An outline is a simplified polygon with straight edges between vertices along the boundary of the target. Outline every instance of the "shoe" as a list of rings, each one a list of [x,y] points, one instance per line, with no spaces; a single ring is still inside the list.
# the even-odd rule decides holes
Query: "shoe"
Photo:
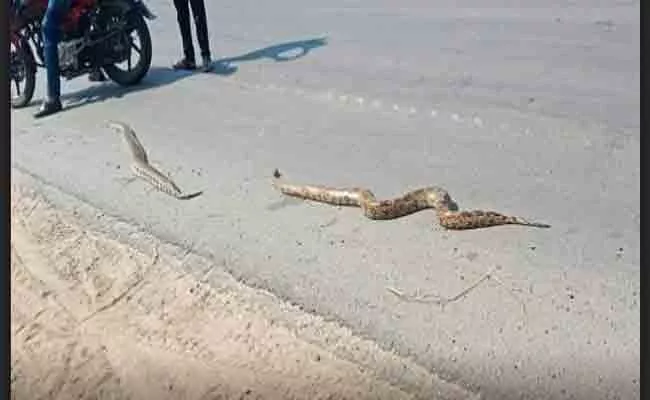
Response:
[[[213,70],[212,60],[210,56],[205,56],[203,57],[202,58],[202,62],[201,71],[204,72],[209,72]]]
[[[196,68],[196,64],[194,61],[184,58],[173,64],[172,68],[176,70],[195,70]]]
[[[34,113],[34,118],[40,118],[48,116],[56,113],[62,110],[62,106],[61,102],[58,98],[57,100],[48,100],[43,102],[38,112]]]
[[[89,81],[94,82],[103,82],[107,80],[106,76],[105,76],[101,70],[102,69],[96,69],[90,73],[88,77]]]

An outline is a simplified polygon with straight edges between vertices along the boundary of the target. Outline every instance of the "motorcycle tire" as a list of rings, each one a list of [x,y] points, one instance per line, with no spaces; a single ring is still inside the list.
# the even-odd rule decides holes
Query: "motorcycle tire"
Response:
[[[24,76],[25,86],[20,95],[11,97],[11,106],[15,109],[22,108],[28,105],[31,101],[33,97],[35,89],[36,73],[37,65],[31,48],[26,41],[19,41],[17,44],[11,43],[11,53],[15,53],[19,61],[22,60],[22,65],[24,69]],[[10,85],[12,85],[14,81],[9,81]]]
[[[142,15],[138,13],[133,13],[128,17],[132,19],[131,23],[134,29],[128,33],[131,34],[134,30],[138,34],[141,44],[140,58],[134,69],[126,72],[114,65],[107,65],[103,66],[103,70],[110,79],[121,86],[132,86],[138,84],[146,75],[150,68],[152,60],[152,45],[150,31]]]

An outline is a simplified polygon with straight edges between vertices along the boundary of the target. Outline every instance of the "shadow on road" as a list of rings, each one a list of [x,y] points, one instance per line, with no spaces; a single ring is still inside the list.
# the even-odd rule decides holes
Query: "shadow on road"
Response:
[[[200,72],[177,71],[170,67],[152,66],[149,72],[140,84],[130,87],[123,87],[111,82],[94,85],[75,92],[62,95],[62,100],[66,101],[65,110],[69,110],[86,105],[123,97],[125,95],[168,85],[191,76]],[[294,41],[278,44],[252,51],[242,55],[219,59],[214,62],[213,74],[227,76],[236,72],[238,68],[233,64],[264,59],[269,59],[279,62],[287,62],[303,57],[313,49],[326,45],[328,40],[324,37],[311,39]],[[43,101],[39,99],[33,102],[32,105],[38,105]]]
[[[193,75],[193,72],[180,71],[176,71],[168,67],[152,66],[150,70],[141,83],[137,85],[129,87],[120,86],[110,81],[96,85],[71,93],[62,95],[62,100],[66,100],[65,111],[86,105],[104,101],[112,99],[121,98],[125,95],[168,85]]]
[[[230,66],[235,63],[260,60],[261,59],[270,59],[277,62],[285,62],[294,60],[303,57],[313,49],[323,46],[327,44],[327,37],[304,40],[288,42],[270,46],[260,49],[238,56],[220,59],[216,61],[217,65],[222,66]],[[231,68],[237,68],[233,66]]]

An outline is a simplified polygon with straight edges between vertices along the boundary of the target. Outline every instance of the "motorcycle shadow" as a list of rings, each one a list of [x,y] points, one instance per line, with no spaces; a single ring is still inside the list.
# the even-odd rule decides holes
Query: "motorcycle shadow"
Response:
[[[139,84],[129,87],[120,86],[111,81],[100,83],[94,83],[87,87],[71,92],[66,93],[62,95],[65,110],[69,110],[87,105],[121,98],[126,95],[165,86],[202,72],[183,71],[175,70],[169,67],[153,65],[146,76]],[[221,76],[229,76],[238,71],[238,64],[268,59],[277,62],[287,62],[303,57],[314,49],[327,44],[327,37],[287,42],[265,47],[239,55],[215,60],[209,73]],[[42,104],[42,98],[32,101],[32,106]],[[79,77],[72,81],[82,81],[85,77]],[[72,86],[78,86],[76,82]]]
[[[68,93],[62,94],[61,98],[64,103],[65,110],[69,110],[88,105],[121,98],[126,95],[169,85],[191,76],[200,72],[184,71],[175,70],[169,67],[157,66],[152,66],[143,80],[139,84],[129,87],[120,86],[110,80],[102,83],[92,83],[91,86]],[[229,76],[236,72],[237,68],[228,64],[217,61],[213,65],[212,69],[209,73],[222,76]],[[40,106],[42,99],[35,99],[30,106]],[[78,80],[84,80],[81,76]]]
[[[161,87],[177,82],[190,76],[192,73],[179,72],[166,67],[156,66],[152,66],[146,76],[139,84],[128,87],[120,86],[110,80],[102,83],[91,83],[91,86],[72,92],[62,94],[62,100],[66,103],[64,107],[68,110],[95,103],[99,103],[115,99],[120,99],[126,95]],[[42,100],[34,100],[33,104],[40,104]],[[85,79],[80,76],[79,80]]]

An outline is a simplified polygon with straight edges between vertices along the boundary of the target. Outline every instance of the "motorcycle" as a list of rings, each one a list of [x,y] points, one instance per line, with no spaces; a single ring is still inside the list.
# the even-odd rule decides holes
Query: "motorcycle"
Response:
[[[122,86],[130,86],[138,84],[146,75],[150,69],[152,57],[152,46],[150,33],[145,19],[152,20],[157,18],[141,0],[69,0],[71,4],[61,23],[61,39],[58,46],[60,71],[60,76],[68,80],[87,74],[99,68],[114,82]],[[41,33],[43,16],[47,7],[48,0],[31,0],[21,10],[10,5],[10,39],[9,78],[16,88],[16,94],[12,94],[11,104],[13,108],[25,107],[30,103],[34,95],[37,67],[45,68],[42,36]],[[136,52],[139,56],[137,63],[132,64],[132,54]],[[137,37],[140,45],[136,45],[133,34]],[[126,68],[120,68],[119,64],[126,63]]]

